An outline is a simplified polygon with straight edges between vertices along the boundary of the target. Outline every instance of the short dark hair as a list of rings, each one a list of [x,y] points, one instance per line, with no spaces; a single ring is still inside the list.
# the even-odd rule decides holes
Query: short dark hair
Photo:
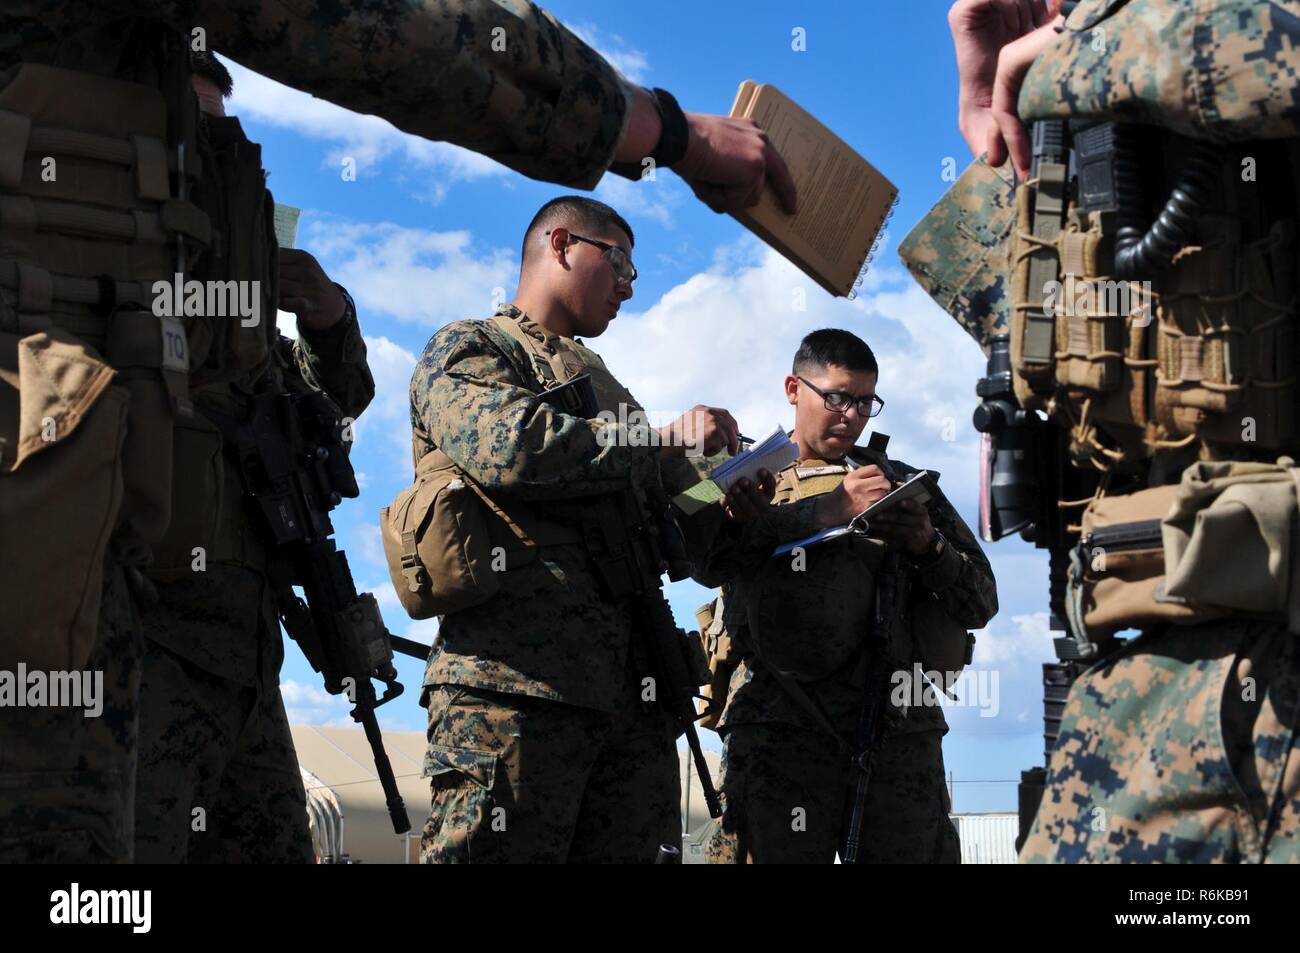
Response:
[[[229,99],[233,92],[233,79],[227,68],[218,60],[212,52],[204,50],[190,52],[190,61],[192,72],[212,82],[219,90],[223,99]]]
[[[554,228],[563,227],[582,233],[592,233],[589,237],[596,237],[600,233],[606,233],[613,228],[618,228],[627,235],[630,246],[634,246],[635,239],[632,228],[620,214],[607,204],[587,197],[570,195],[558,197],[547,202],[536,213],[525,232],[520,263],[526,268],[530,256],[529,250],[538,234]]]
[[[822,329],[813,332],[804,337],[794,357],[792,371],[796,376],[803,375],[815,369],[823,369],[829,366],[843,367],[851,371],[878,374],[879,370],[875,356],[869,346],[857,336],[848,331],[840,329]]]

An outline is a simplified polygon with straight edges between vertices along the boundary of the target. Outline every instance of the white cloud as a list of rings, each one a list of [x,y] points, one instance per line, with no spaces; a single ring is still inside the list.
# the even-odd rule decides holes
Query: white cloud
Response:
[[[1010,667],[1022,664],[1038,665],[1052,656],[1052,637],[1059,637],[1062,633],[1053,633],[1049,626],[1050,616],[1047,611],[1009,615],[1001,615],[985,629],[974,632],[977,640],[973,663],[982,668]]]
[[[281,682],[281,691],[290,725],[307,725],[336,728],[358,729],[358,724],[351,716],[352,707],[345,695],[331,696],[320,687],[307,685],[291,680]],[[400,711],[386,706],[377,710],[377,721],[382,731],[401,731],[422,730],[421,713],[417,707],[412,711],[408,705]]]
[[[657,169],[654,181],[646,180],[634,181],[615,174],[606,174],[595,189],[595,197],[617,209],[636,230],[640,221],[648,219],[668,229],[674,228],[676,223],[675,215],[691,197],[688,187],[674,174],[665,169]]]
[[[276,323],[278,331],[289,338],[296,339],[298,335],[297,316],[292,313],[277,309],[276,316]]]
[[[358,223],[316,216],[308,218],[303,246],[319,258],[331,278],[348,288],[357,304],[363,328],[368,314],[379,312],[400,321],[435,329],[451,321],[492,313],[497,296],[504,297],[512,290],[519,269],[515,250],[500,248],[477,250],[468,231],[439,232],[402,227],[388,223]]]
[[[225,59],[234,80],[234,93],[227,105],[227,113],[292,131],[325,144],[320,165],[341,169],[344,158],[355,159],[358,178],[374,170],[375,165],[391,157],[425,171],[435,170],[440,178],[421,175],[418,196],[433,202],[440,201],[451,183],[507,174],[509,170],[485,156],[446,142],[434,142],[401,132],[384,119],[351,111],[279,83]]]
[[[377,471],[388,475],[396,468],[405,476],[410,476],[411,454],[409,401],[409,384],[417,358],[413,352],[383,336],[365,336],[368,364],[375,382],[375,396],[365,411],[357,420],[354,427],[356,450],[367,454],[365,460],[375,460],[368,454],[377,451],[379,455]],[[386,489],[388,480],[381,478],[376,481],[377,489]]]
[[[347,727],[355,724],[350,715],[351,706],[344,695],[331,696],[320,686],[307,685],[293,680],[285,680],[280,686],[289,722],[293,724],[320,725],[335,727]]]
[[[579,23],[566,23],[566,26],[589,46],[596,50],[612,65],[627,78],[634,83],[643,84],[649,72],[648,60],[644,52],[629,46],[626,40],[620,34],[603,32],[591,23],[586,21]]]

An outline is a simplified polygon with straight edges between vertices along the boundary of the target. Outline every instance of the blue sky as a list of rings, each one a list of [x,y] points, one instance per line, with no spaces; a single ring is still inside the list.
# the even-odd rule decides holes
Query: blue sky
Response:
[[[595,193],[621,210],[636,230],[637,291],[609,331],[591,343],[648,409],[675,416],[699,401],[730,408],[751,437],[793,422],[780,383],[802,335],[819,327],[848,327],[871,344],[881,364],[879,391],[889,404],[877,424],[893,437],[892,456],[942,472],[941,485],[970,524],[976,524],[978,441],[969,421],[983,358],[975,344],[915,286],[896,258],[897,241],[930,207],[970,158],[955,123],[956,79],[944,0],[783,3],[761,0],[704,4],[670,0],[649,4],[557,0],[546,7],[597,47],[634,81],[671,90],[687,111],[726,112],[742,79],[772,83],[810,110],[896,183],[901,197],[887,237],[857,301],[834,300],[727,217],[711,214],[671,172],[645,184],[607,177]],[[521,177],[480,156],[404,136],[379,119],[351,114],[233,66],[237,88],[228,110],[242,118],[249,137],[261,143],[276,200],[304,209],[297,245],[313,253],[356,298],[379,394],[359,423],[353,459],[364,490],[335,513],[338,540],[347,550],[359,588],[376,591],[392,631],[430,642],[437,625],[407,620],[388,583],[376,515],[411,478],[407,388],[414,360],[432,333],[449,321],[490,315],[495,295],[513,293],[521,232],[537,206],[565,190]],[[977,642],[970,705],[950,712],[945,754],[959,811],[1015,810],[1018,771],[1041,762],[1040,664],[1052,656],[1046,621],[1046,559],[1018,539],[989,546],[1003,608]],[[290,643],[282,676],[292,722],[338,723],[347,706],[325,696],[314,673]],[[416,661],[398,663],[408,694],[382,710],[385,728],[423,731],[425,715],[416,703],[423,667]],[[692,583],[672,585],[669,597],[681,625],[709,595]],[[807,49],[792,50],[794,29],[803,28]],[[340,174],[348,158],[357,162],[354,182]],[[796,289],[805,289],[806,310],[795,310]]]

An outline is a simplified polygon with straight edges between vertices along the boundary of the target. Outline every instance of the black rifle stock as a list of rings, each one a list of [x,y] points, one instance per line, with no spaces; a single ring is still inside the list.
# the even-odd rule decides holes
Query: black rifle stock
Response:
[[[663,591],[662,575],[666,572],[673,582],[690,576],[691,569],[683,538],[673,516],[671,501],[658,481],[649,481],[640,494],[631,486],[615,494],[617,507],[591,507],[588,524],[599,554],[593,558],[596,569],[611,597],[631,599],[635,623],[641,627],[656,673],[655,697],[685,735],[711,817],[720,817],[723,811],[703,754],[695,724],[697,691],[704,679],[691,674],[688,663],[689,635],[677,626]],[[590,419],[596,417],[599,410],[589,376],[583,375],[543,393],[540,399],[563,412]]]
[[[388,633],[373,594],[358,594],[344,553],[335,546],[329,512],[343,497],[356,498],[358,489],[342,436],[337,407],[321,393],[291,391],[273,374],[267,374],[249,399],[250,410],[241,421],[209,414],[222,430],[230,453],[235,454],[246,492],[265,522],[271,547],[269,573],[277,594],[277,608],[286,630],[298,644],[330,694],[346,694],[353,706],[351,717],[361,724],[370,745],[394,830],[401,835],[411,828],[383,743],[374,710],[401,694]],[[383,697],[377,697],[372,678],[384,683]]]

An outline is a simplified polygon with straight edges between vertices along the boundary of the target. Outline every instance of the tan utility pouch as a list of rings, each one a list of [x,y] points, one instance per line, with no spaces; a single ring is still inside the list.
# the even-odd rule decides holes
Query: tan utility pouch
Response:
[[[972,660],[975,638],[966,628],[942,610],[935,598],[926,593],[916,593],[913,598],[911,618],[914,649],[918,659],[926,670],[957,676]]]
[[[1283,457],[1275,464],[1248,462],[1198,462],[1186,470],[1162,525],[1168,594],[1214,610],[1287,621],[1289,631],[1300,634],[1300,587],[1297,583],[1296,531],[1300,472],[1292,458]]]
[[[699,723],[700,727],[716,730],[728,698],[731,679],[743,657],[739,640],[733,638],[726,625],[724,596],[720,593],[716,599],[698,608],[695,612],[705,656],[709,677],[701,691],[699,709],[701,716]]]
[[[1151,415],[1150,398],[1155,374],[1153,304],[1140,283],[1111,278],[1113,267],[1113,235],[1116,229],[1113,213],[1092,212],[1085,214],[1072,207],[1065,227],[1057,239],[1062,274],[1056,293],[1056,379],[1059,402],[1070,406],[1071,453],[1076,460],[1090,459],[1105,469],[1148,456],[1142,440]]]
[[[581,543],[581,533],[575,528],[549,523],[523,511],[527,504],[506,508],[492,499],[444,453],[435,449],[419,460],[414,484],[401,492],[391,505],[380,510],[381,531],[391,579],[404,608],[413,619],[425,619],[482,604],[500,591],[502,574],[534,561],[538,546]]]
[[[1204,246],[1185,250],[1159,282],[1159,333],[1156,414],[1167,433],[1175,437],[1193,435],[1204,441],[1280,448],[1295,441],[1296,313],[1285,275],[1294,268],[1296,243],[1292,221],[1277,222],[1269,235],[1249,244],[1238,239],[1236,222],[1218,223],[1221,232]]]
[[[1124,629],[1157,623],[1198,623],[1223,615],[1190,605],[1184,600],[1167,596],[1165,584],[1165,557],[1161,525],[1180,489],[1177,485],[1150,488],[1132,494],[1100,497],[1089,504],[1083,515],[1081,538],[1069,573],[1070,587],[1067,611],[1073,623],[1080,618],[1090,637],[1108,635]]]
[[[18,662],[46,671],[83,669],[97,636],[105,556],[123,498],[121,459],[129,400],[126,389],[111,384],[115,374],[98,353],[65,331],[55,329],[23,337],[0,331],[0,564],[5,575],[5,588],[13,597],[6,606],[0,646],[0,669],[13,670]]]

